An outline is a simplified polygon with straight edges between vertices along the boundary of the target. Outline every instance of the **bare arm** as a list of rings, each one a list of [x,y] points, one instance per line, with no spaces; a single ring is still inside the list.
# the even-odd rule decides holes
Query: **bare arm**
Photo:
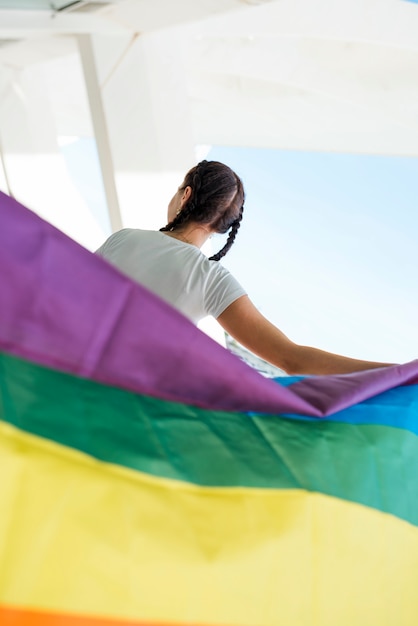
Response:
[[[290,374],[341,374],[387,366],[388,364],[359,360],[334,354],[311,347],[298,345],[293,342],[262,315],[247,296],[242,296],[230,305],[217,319],[220,324],[231,336],[248,349],[255,354]]]

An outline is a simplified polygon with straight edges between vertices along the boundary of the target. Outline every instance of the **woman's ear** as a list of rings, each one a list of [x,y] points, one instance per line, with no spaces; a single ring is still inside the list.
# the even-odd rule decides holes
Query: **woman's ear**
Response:
[[[183,191],[183,194],[180,201],[180,208],[183,208],[190,198],[192,194],[192,189],[190,186],[186,186]]]

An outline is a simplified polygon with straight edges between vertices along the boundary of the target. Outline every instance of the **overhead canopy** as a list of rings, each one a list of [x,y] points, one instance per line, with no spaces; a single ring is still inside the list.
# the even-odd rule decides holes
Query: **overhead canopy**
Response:
[[[95,137],[113,229],[138,214],[137,190],[147,186],[156,205],[162,201],[155,184],[155,175],[171,173],[173,181],[196,160],[195,145],[208,144],[414,156],[418,155],[418,6],[405,0],[205,0],[122,0],[51,3],[41,0],[0,0],[0,133],[4,179],[0,186],[51,218],[58,202],[51,200],[51,211],[42,192],[46,162],[33,161],[22,183],[22,162],[18,165],[14,156],[48,155],[48,167],[58,164],[57,136]],[[48,172],[57,181],[63,174]]]
[[[45,0],[0,1],[0,7],[32,7],[34,11],[0,10],[0,36],[10,42],[1,48],[0,61],[3,65],[21,68],[38,61],[60,56],[71,49],[61,41],[76,33],[99,34],[110,38],[121,53],[115,39],[154,32],[170,27],[170,34],[159,39],[159,54],[177,57],[178,51],[170,45],[173,37],[180,40],[185,54],[182,70],[195,142],[293,149],[350,151],[383,154],[417,155],[418,149],[418,10],[414,4],[403,0],[352,0],[348,2],[329,0],[209,0],[205,1],[187,0],[136,0],[68,3],[63,0],[54,3],[58,9],[69,5],[68,10],[57,10],[53,18]],[[73,134],[85,128],[74,107],[72,111]],[[166,86],[167,105],[176,106],[170,99],[171,84]],[[27,41],[12,44],[13,38]]]

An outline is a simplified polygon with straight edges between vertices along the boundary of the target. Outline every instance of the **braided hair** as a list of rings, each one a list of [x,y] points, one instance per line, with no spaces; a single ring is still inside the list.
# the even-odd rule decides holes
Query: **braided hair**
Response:
[[[191,188],[191,196],[181,210],[161,231],[173,231],[189,222],[193,222],[209,225],[216,232],[222,234],[229,232],[226,244],[215,255],[211,256],[209,260],[219,261],[230,249],[234,241],[242,220],[245,196],[242,181],[229,167],[220,162],[203,160],[188,172],[180,189]]]

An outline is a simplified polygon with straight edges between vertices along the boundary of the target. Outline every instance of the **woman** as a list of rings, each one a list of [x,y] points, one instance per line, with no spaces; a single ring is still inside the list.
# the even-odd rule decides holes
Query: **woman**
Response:
[[[212,315],[231,336],[255,354],[290,374],[318,374],[345,373],[381,367],[387,364],[359,360],[341,356],[310,347],[295,344],[261,314],[252,303],[245,291],[230,273],[218,262],[228,251],[233,244],[242,219],[245,195],[241,180],[227,165],[214,161],[202,161],[186,174],[184,181],[170,202],[168,208],[168,224],[159,231],[147,231],[135,229],[124,229],[111,236],[97,252],[124,272],[171,304],[195,323],[207,315]],[[227,242],[220,251],[208,259],[199,249],[215,233],[228,233]]]

